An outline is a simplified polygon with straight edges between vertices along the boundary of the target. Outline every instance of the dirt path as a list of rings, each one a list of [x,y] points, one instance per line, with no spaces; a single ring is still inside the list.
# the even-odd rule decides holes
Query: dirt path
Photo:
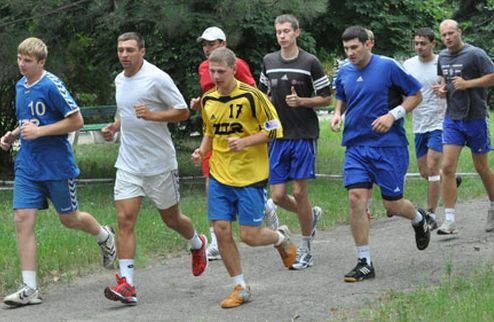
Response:
[[[242,244],[240,248],[244,273],[253,291],[253,302],[235,309],[223,310],[217,303],[231,291],[231,283],[221,262],[211,262],[203,277],[193,277],[190,271],[190,257],[186,255],[136,271],[139,303],[136,307],[128,307],[106,300],[103,295],[104,286],[113,282],[112,273],[107,271],[76,279],[72,284],[57,284],[42,290],[46,301],[42,305],[13,309],[0,304],[0,321],[213,321],[331,321],[338,312],[345,311],[351,314],[352,310],[375,301],[389,290],[411,290],[422,284],[438,284],[447,267],[451,267],[454,274],[472,272],[494,261],[494,233],[484,233],[486,218],[486,201],[473,201],[458,206],[458,220],[459,234],[445,237],[434,234],[429,248],[421,253],[416,249],[412,229],[409,223],[400,218],[373,220],[371,227],[371,248],[377,276],[374,280],[351,284],[343,283],[343,275],[356,264],[355,252],[348,225],[340,226],[331,231],[319,232],[314,247],[316,263],[313,267],[304,271],[290,271],[284,268],[276,251],[271,247],[251,248]]]

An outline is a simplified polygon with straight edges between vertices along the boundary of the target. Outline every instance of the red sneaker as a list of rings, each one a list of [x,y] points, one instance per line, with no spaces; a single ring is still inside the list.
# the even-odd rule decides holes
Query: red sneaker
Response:
[[[191,250],[192,256],[192,272],[194,276],[200,276],[206,269],[208,265],[207,250],[206,252],[207,246],[207,240],[206,235],[202,234],[198,237],[202,240],[203,244],[201,248],[196,250]]]
[[[130,305],[136,305],[137,303],[136,289],[133,285],[128,284],[125,277],[120,278],[119,274],[116,274],[117,283],[116,287],[110,285],[105,288],[104,293],[105,297],[111,300],[115,301],[119,301],[125,304]]]

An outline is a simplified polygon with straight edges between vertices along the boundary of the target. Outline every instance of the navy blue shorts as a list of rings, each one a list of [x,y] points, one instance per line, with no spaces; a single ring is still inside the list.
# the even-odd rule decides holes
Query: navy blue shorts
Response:
[[[283,183],[292,180],[312,179],[315,178],[315,165],[317,150],[317,140],[305,139],[290,140],[278,139],[270,142],[269,150],[270,166],[270,171],[269,182],[271,185]]]
[[[442,153],[443,149],[442,144],[442,130],[435,130],[430,132],[420,133],[415,134],[415,148],[416,158],[418,159],[426,155],[429,149],[433,150],[437,152]]]
[[[250,226],[257,226],[261,225],[264,217],[264,211],[267,195],[267,191],[265,188],[249,186],[247,187],[235,187],[222,184],[210,176],[209,178],[208,197],[208,220],[235,221],[238,213],[239,225]]]
[[[358,146],[352,146],[347,148],[343,165],[344,185],[347,189],[358,188],[371,188],[373,183],[377,184],[380,188],[383,199],[388,200],[397,200],[403,198],[404,188],[404,182],[409,163],[409,156],[407,147],[380,147]]]
[[[489,120],[488,118],[477,120],[453,120],[447,117],[445,117],[443,125],[443,144],[447,144],[463,146],[465,145],[469,147],[474,154],[483,154],[488,153],[491,149],[489,126]]]

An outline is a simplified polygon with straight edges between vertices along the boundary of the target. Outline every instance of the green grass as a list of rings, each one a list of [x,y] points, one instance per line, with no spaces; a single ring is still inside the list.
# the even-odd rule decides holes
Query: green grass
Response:
[[[422,287],[412,293],[394,292],[389,293],[376,307],[368,311],[364,311],[359,314],[362,318],[378,321],[442,321],[447,322],[480,321],[492,321],[494,317],[494,275],[494,266],[486,268],[484,272],[473,272],[471,276],[466,276],[450,278],[446,277],[439,287]]]
[[[424,312],[424,318],[415,318],[414,311],[430,312],[438,310],[444,314],[435,314],[433,320],[445,320],[458,321],[462,320],[481,321],[486,320],[483,312],[492,316],[492,310],[486,307],[488,302],[493,303],[493,270],[469,277],[451,278],[436,288],[419,290],[411,293],[391,293],[375,307],[365,311],[364,316],[379,321],[393,321],[424,320],[428,315]],[[100,256],[94,238],[83,233],[63,228],[55,212],[51,209],[38,212],[36,231],[38,247],[38,276],[42,284],[61,280],[69,283],[76,276],[100,270]],[[138,236],[137,265],[141,267],[147,263],[183,253],[187,248],[186,242],[176,233],[165,228],[155,207],[145,199],[136,227]],[[1,191],[0,199],[0,294],[5,294],[17,286],[20,278],[19,265],[16,249],[12,207],[12,193]],[[321,178],[310,182],[310,195],[313,203],[321,206],[326,213],[319,224],[322,229],[329,229],[335,225],[347,222],[348,212],[347,192],[344,188],[341,180],[330,180]],[[80,145],[76,147],[76,156],[84,178],[113,178],[115,171],[113,167],[118,150],[118,144]],[[116,211],[113,204],[113,190],[111,185],[79,186],[80,209],[91,213],[103,224],[111,224],[116,227]],[[344,149],[340,145],[342,135],[329,131],[327,120],[321,124],[321,138],[318,145],[317,173],[341,174]],[[198,231],[204,232],[208,231],[205,197],[202,180],[196,181],[183,180],[181,184],[181,209],[194,223]],[[181,176],[200,176],[201,170],[190,163],[190,155],[200,142],[198,138],[178,141],[177,154]],[[459,202],[485,196],[483,187],[478,177],[465,177],[458,196]],[[419,206],[425,206],[426,186],[424,179],[407,179],[405,196]],[[458,172],[474,172],[472,161],[466,148],[459,162]],[[297,216],[280,209],[279,213],[281,221],[298,232]],[[375,190],[372,212],[375,217],[385,216],[379,189]],[[417,172],[413,148],[411,143],[409,172]],[[453,301],[437,302],[451,293],[455,294]],[[455,314],[453,309],[463,308],[463,312]],[[453,310],[451,314],[446,314],[447,309]],[[411,120],[407,117],[407,128]],[[489,163],[494,168],[492,158]],[[472,311],[471,315],[462,315]],[[478,289],[478,296],[473,293]]]
[[[75,276],[84,274],[96,270],[100,270],[100,257],[99,250],[94,237],[81,232],[63,228],[56,213],[51,206],[50,209],[38,212],[36,230],[38,252],[37,261],[37,270],[39,279],[43,283],[60,280],[69,281]],[[187,242],[173,231],[164,227],[158,212],[154,206],[149,200],[145,200],[140,213],[136,229],[138,238],[137,255],[138,265],[140,266],[152,260],[159,260],[187,249]],[[12,191],[2,192],[2,201],[0,211],[0,244],[2,251],[0,255],[0,294],[6,294],[7,290],[17,287],[20,279],[19,262],[17,257],[15,231],[11,206]],[[102,224],[110,224],[117,228],[116,213],[113,202],[113,189],[111,185],[79,186],[80,209],[90,213]],[[206,232],[208,228],[205,206],[205,197],[202,184],[182,184],[182,211],[190,217],[198,231]]]
[[[80,178],[115,178],[115,171],[114,165],[118,154],[119,144],[81,144],[74,147],[75,154],[77,162],[81,170],[81,174]],[[192,153],[200,144],[200,137],[195,137],[186,139],[178,139],[175,143],[177,154],[177,159],[179,166],[179,172],[181,176],[202,176],[201,169],[193,165],[190,159]]]

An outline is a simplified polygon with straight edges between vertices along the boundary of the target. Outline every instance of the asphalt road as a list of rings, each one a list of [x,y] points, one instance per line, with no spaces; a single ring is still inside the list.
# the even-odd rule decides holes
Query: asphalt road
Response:
[[[240,248],[244,273],[252,289],[253,301],[236,309],[222,310],[218,304],[233,288],[221,261],[211,262],[203,276],[192,277],[190,259],[188,254],[136,270],[136,282],[139,302],[137,306],[129,307],[108,300],[102,295],[105,285],[114,283],[113,271],[105,271],[79,278],[69,284],[59,283],[43,289],[44,304],[13,309],[0,304],[0,321],[235,321],[328,321],[345,317],[351,319],[356,310],[371,305],[389,291],[410,291],[422,285],[438,284],[448,268],[453,270],[453,274],[467,274],[494,263],[494,233],[484,232],[488,202],[481,200],[459,205],[457,211],[459,234],[441,237],[434,233],[429,247],[424,251],[418,251],[415,246],[414,234],[409,222],[400,218],[372,220],[370,245],[377,277],[373,280],[351,284],[343,282],[343,277],[356,263],[355,250],[348,225],[342,225],[330,231],[318,232],[314,246],[315,266],[303,271],[290,271],[284,268],[274,247],[251,248],[242,244]]]

